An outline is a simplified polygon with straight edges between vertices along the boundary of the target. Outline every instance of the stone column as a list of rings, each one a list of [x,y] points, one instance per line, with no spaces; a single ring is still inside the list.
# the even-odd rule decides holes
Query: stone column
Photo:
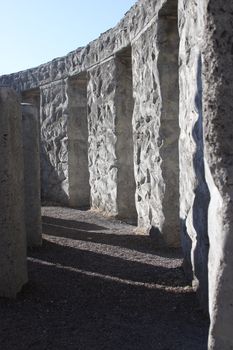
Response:
[[[209,201],[209,193],[205,178],[204,161],[203,128],[202,97],[202,56],[201,49],[203,34],[203,21],[202,6],[194,1],[187,2],[183,0],[179,0],[179,27],[180,41],[179,60],[180,64],[179,71],[179,97],[180,101],[179,116],[180,131],[179,148],[180,184],[180,209],[181,229],[182,245],[184,253],[184,267],[187,275],[193,282],[193,286],[197,290],[201,304],[207,311],[208,307],[208,259],[209,245],[207,227],[207,216]]]
[[[89,152],[88,152],[90,176],[91,196],[91,205],[93,209],[97,209],[111,215],[117,215],[118,211],[117,206],[117,168],[116,145],[117,139],[115,127],[116,111],[114,99],[116,91],[116,69],[114,59],[112,59],[95,67],[89,71],[89,78],[87,90],[88,104],[88,117],[89,139]]]
[[[21,117],[20,102],[15,92],[7,88],[0,88],[0,200],[0,292],[0,297],[15,297],[27,280],[26,249],[26,237],[24,221],[24,179],[23,160],[22,137]]]
[[[37,107],[32,105],[33,104],[21,103],[22,111],[23,140],[24,169],[25,212],[25,220],[28,246],[32,247],[41,245],[42,241],[41,212],[40,187],[40,160],[39,137],[39,119]]]
[[[210,203],[208,213],[208,228],[210,245],[209,256],[209,310],[211,323],[209,337],[209,350],[226,350],[233,349],[233,61],[232,57],[233,51],[233,2],[229,0],[222,2],[218,0],[203,0],[205,19],[203,45],[204,68],[203,73],[203,108],[205,151],[205,161],[206,179],[210,194]]]
[[[118,218],[126,221],[129,223],[137,224],[137,215],[135,203],[135,197],[136,185],[134,175],[134,160],[133,155],[134,151],[132,125],[133,105],[132,70],[131,48],[129,47],[117,54],[115,59],[116,69],[116,93],[115,97],[116,115],[116,121],[115,123],[117,140],[116,145],[117,169],[118,169],[117,178],[117,198]]]
[[[136,204],[138,215],[138,225],[153,237],[157,243],[172,246],[180,246],[179,201],[179,171],[178,148],[179,129],[178,114],[178,47],[177,14],[176,8],[170,8],[168,3],[168,7],[164,6],[155,20],[132,44],[133,76],[134,110],[133,115],[134,153],[134,163],[136,183]]]
[[[67,80],[60,80],[44,85],[40,89],[40,114],[41,136],[41,177],[42,199],[46,201],[56,202],[65,205],[69,205],[69,190],[68,167],[68,143],[67,130],[68,108]]]
[[[82,208],[90,208],[90,189],[89,180],[88,157],[88,134],[87,111],[87,73],[85,72],[70,78],[68,81],[68,121],[67,125],[68,145],[68,156],[69,200],[69,204],[71,207]]]

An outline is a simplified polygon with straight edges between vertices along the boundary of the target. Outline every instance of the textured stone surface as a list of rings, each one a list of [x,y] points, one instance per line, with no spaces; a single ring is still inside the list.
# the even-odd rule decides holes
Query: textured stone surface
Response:
[[[134,101],[133,100],[132,73],[132,65],[131,48],[127,48],[118,54],[115,60],[116,68],[116,93],[114,102],[116,107],[116,122],[115,126],[116,130],[116,146],[117,170],[117,205],[118,217],[132,223],[137,223],[137,215],[135,203],[135,197],[136,185],[134,175],[134,167],[133,154],[134,150],[133,143],[133,138],[132,121]]]
[[[67,85],[66,81],[61,80],[41,87],[41,108],[40,113],[41,135],[41,171],[42,193],[42,198],[45,200],[50,200],[68,205],[69,201],[68,168],[68,148],[67,125],[68,106]]]
[[[159,10],[166,0],[140,0],[133,6],[131,10],[127,12],[123,19],[113,28],[101,34],[99,38],[90,43],[85,47],[79,48],[71,52],[67,55],[63,57],[54,59],[50,62],[28,70],[0,77],[0,85],[8,85],[13,87],[19,91],[23,91],[35,88],[55,81],[64,79],[71,75],[75,75],[90,68],[94,65],[110,57],[118,51],[128,46],[140,33],[144,31],[147,26],[155,19]],[[173,9],[176,3],[176,0],[168,0],[167,12],[173,11]]]
[[[152,228],[151,233],[153,237],[172,246],[179,245],[179,216],[178,163],[178,138],[179,134],[178,117],[178,41],[176,14],[174,10],[174,17],[167,17],[165,8],[159,15],[159,20],[150,26],[132,45],[134,96],[135,101],[133,119],[133,123],[135,154],[136,202],[139,227]]]
[[[180,66],[179,72],[180,94],[180,110],[179,114],[180,128],[179,152],[180,172],[180,213],[182,232],[182,243],[185,257],[184,266],[187,273],[193,281],[193,285],[199,292],[200,299],[203,306],[207,309],[208,297],[208,273],[207,269],[208,259],[208,251],[209,247],[207,229],[207,213],[209,201],[209,194],[205,179],[203,149],[202,83],[201,79],[202,67],[201,47],[203,30],[203,18],[200,6],[194,1],[184,1],[180,0],[179,6],[180,56],[179,54]]]
[[[94,207],[128,220],[136,222],[137,218],[135,207],[135,175],[137,179],[137,187],[136,204],[139,217],[139,225],[149,232],[151,227],[155,228],[155,233],[163,231],[163,236],[168,244],[174,245],[178,244],[177,233],[178,212],[177,207],[177,146],[173,147],[176,137],[171,137],[171,131],[174,127],[173,113],[175,102],[171,92],[176,90],[174,73],[170,90],[165,82],[172,69],[168,73],[168,65],[165,60],[174,49],[172,61],[176,55],[176,34],[172,36],[167,20],[160,34],[160,43],[157,43],[158,13],[163,6],[161,16],[167,17],[176,13],[176,0],[139,0],[125,16],[116,27],[100,35],[100,37],[83,48],[79,48],[66,56],[32,69],[7,76],[0,77],[0,83],[8,84],[21,92],[23,101],[40,105],[41,135],[41,161],[42,193],[43,199],[73,206],[88,206],[90,188],[88,181],[86,158],[79,154],[85,151],[85,133],[76,133],[73,114],[79,107],[81,115],[85,113],[83,107],[84,95],[71,87],[70,81],[75,81],[79,74],[87,71],[91,78],[104,81],[108,74],[100,67],[108,67],[109,62],[114,62],[115,67],[111,78],[107,77],[104,87],[93,86],[99,105],[93,113],[91,119],[98,119],[98,133],[101,142],[107,142],[106,150],[99,151],[100,144],[95,139],[95,130],[90,126],[91,134],[89,135],[90,151],[89,160],[93,158],[90,163],[91,201]],[[133,147],[131,122],[133,105],[132,93],[131,56],[122,64],[121,60],[124,50],[132,45],[135,81],[134,85],[135,93],[139,99],[144,95],[145,102],[136,101],[134,119],[138,125],[134,127],[134,135],[139,138],[138,128],[142,130],[142,146],[142,154],[136,149],[136,163],[133,164]],[[170,98],[170,107],[163,109],[162,98]],[[161,92],[158,73],[164,77]],[[168,45],[163,44],[165,35],[169,35]],[[167,156],[170,152],[174,161],[167,162]],[[171,216],[168,215],[169,205],[173,201]],[[94,77],[92,72],[100,70],[99,77]],[[104,111],[105,106],[110,98],[110,107]],[[160,116],[164,122],[159,131]],[[164,51],[158,59],[157,55],[160,50]],[[169,128],[166,127],[166,120],[169,120]],[[110,91],[115,83],[114,92]],[[101,88],[100,97],[97,89]],[[160,65],[159,73],[156,65]],[[76,118],[81,122],[84,118]],[[98,165],[102,169],[95,169]],[[147,168],[143,170],[145,163]],[[78,165],[82,162],[83,166]]]
[[[210,244],[209,259],[209,309],[211,322],[209,340],[209,349],[220,350],[226,350],[233,349],[233,253],[233,193],[232,189],[233,179],[233,155],[232,151],[233,125],[232,111],[233,107],[233,78],[232,55],[233,39],[232,35],[233,25],[233,3],[229,0],[222,2],[215,0],[206,0],[204,9],[206,14],[204,33],[204,45],[203,49],[204,61],[203,90],[204,133],[205,145],[205,160],[206,178],[210,194],[210,204],[208,214],[208,227]]]
[[[0,88],[0,184],[0,242],[0,297],[15,297],[27,280],[26,251],[26,237],[24,221],[24,201],[23,190],[24,186],[23,167],[22,132],[21,123],[21,113],[19,99],[15,92],[7,88]]]
[[[159,133],[161,106],[161,98],[159,88],[159,82],[157,64],[158,49],[156,45],[157,33],[157,25],[155,23],[135,41],[132,46],[133,72],[133,86],[134,100],[133,123],[134,147],[135,151],[134,156],[136,187],[136,203],[138,215],[138,226],[150,228],[152,225],[161,229],[162,223],[164,219],[162,208],[162,199],[164,191],[164,185],[162,177],[161,162],[158,143],[160,142]]]
[[[135,205],[135,187],[133,157],[132,116],[133,111],[132,80],[131,50],[127,49],[119,53],[116,58],[104,63],[89,71],[88,94],[88,113],[89,135],[89,162],[91,193],[91,200],[92,208],[101,210],[112,215],[116,215],[120,218],[133,222],[137,222],[137,217]]]
[[[164,192],[162,200],[162,207],[164,218],[161,231],[167,244],[171,246],[180,246],[180,231],[179,208],[179,167],[178,144],[179,135],[180,131],[179,126],[179,100],[178,77],[178,53],[179,43],[177,17],[177,8],[175,5],[172,12],[169,12],[169,4],[172,3],[168,1],[164,6],[159,13],[158,24],[158,59],[157,63],[159,78],[161,101],[162,99],[160,122],[158,145],[161,159],[161,164],[162,176],[164,184]]]
[[[115,124],[116,110],[114,102],[116,90],[116,68],[114,60],[111,60],[96,67],[89,71],[89,80],[87,89],[88,99],[88,117],[89,139],[89,151],[88,155],[89,159],[90,183],[91,189],[91,202],[92,208],[100,210],[112,215],[117,215],[117,203],[116,199],[117,193],[117,177],[116,140]]]
[[[39,137],[40,133],[39,128],[39,117],[37,107],[30,104],[23,103],[21,104],[22,110],[22,119],[23,141],[24,170],[24,184],[25,214],[25,221],[28,246],[32,247],[41,245],[42,241],[41,213],[40,186],[40,158]]]
[[[138,225],[142,232],[150,233],[157,241],[172,246],[179,244],[178,233],[179,229],[178,216],[181,220],[185,269],[198,292],[202,304],[207,310],[208,294],[211,323],[208,349],[233,349],[232,327],[233,323],[232,298],[233,294],[232,253],[233,246],[232,191],[233,178],[232,141],[233,80],[232,57],[233,6],[230,0],[222,2],[218,0],[178,0],[178,22],[180,39],[179,56],[179,109],[178,104],[178,71],[177,0],[139,0],[116,27],[103,34],[84,48],[80,48],[63,57],[30,70],[0,77],[0,83],[11,86],[21,93],[23,101],[40,104],[41,140],[42,190],[44,198],[73,206],[87,206],[90,194],[92,208],[132,221],[136,219],[135,205],[137,211]],[[3,166],[17,166],[2,157]],[[178,181],[180,186],[180,203],[178,203]],[[1,187],[3,199],[7,189]],[[14,199],[15,191],[6,200]],[[12,130],[9,123],[9,131],[16,133],[19,129]],[[2,146],[7,141],[3,133]],[[178,137],[180,131],[179,148]]]

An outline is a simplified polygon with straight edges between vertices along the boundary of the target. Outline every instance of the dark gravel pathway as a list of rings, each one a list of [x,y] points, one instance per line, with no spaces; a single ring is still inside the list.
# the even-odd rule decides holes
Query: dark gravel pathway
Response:
[[[109,218],[105,218],[94,212],[55,207],[43,207],[42,211],[43,217],[43,248],[29,250],[28,261],[30,282],[19,295],[17,299],[12,301],[0,298],[0,350],[7,350],[93,350],[196,350],[207,350],[208,321],[198,307],[195,294],[185,280],[181,266],[181,251],[156,249],[148,237],[136,236],[134,227]]]

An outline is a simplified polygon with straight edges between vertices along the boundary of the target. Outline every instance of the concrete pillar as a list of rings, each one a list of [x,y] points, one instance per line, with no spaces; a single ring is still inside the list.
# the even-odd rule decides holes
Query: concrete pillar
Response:
[[[117,215],[118,211],[117,206],[117,168],[116,145],[117,139],[115,125],[116,113],[115,102],[114,102],[116,90],[116,68],[114,58],[89,70],[89,79],[87,88],[88,106],[89,149],[88,154],[90,176],[91,196],[91,205],[93,209],[97,209],[111,215]]]
[[[137,223],[137,213],[135,207],[135,187],[133,155],[132,116],[133,110],[131,49],[129,48],[119,53],[110,60],[93,68],[89,72],[89,77],[87,93],[88,97],[88,116],[89,138],[89,164],[92,208],[97,209],[131,223]]]
[[[41,139],[41,177],[42,199],[46,202],[52,202],[59,203],[63,205],[69,205],[69,190],[68,167],[68,142],[67,131],[68,109],[68,97],[67,90],[68,88],[67,79],[52,82],[40,87],[40,117]]]
[[[90,204],[90,189],[89,180],[88,157],[88,134],[87,111],[87,73],[81,73],[80,75],[73,77],[68,80],[68,120],[67,124],[68,146],[68,168],[69,190],[69,204],[71,207],[82,208],[89,208]]]
[[[176,6],[170,6],[172,2],[168,1],[161,10],[158,19],[147,28],[132,44],[134,106],[133,119],[134,150],[134,161],[136,184],[136,204],[138,215],[138,224],[141,229],[145,228],[145,233],[150,234],[158,244],[164,244],[170,246],[180,246],[179,201],[179,170],[178,147],[179,130],[178,111],[178,47],[177,14]]]
[[[210,203],[208,213],[208,229],[210,246],[208,267],[209,271],[209,307],[210,317],[209,350],[226,350],[233,349],[233,223],[233,63],[232,59],[233,37],[233,2],[229,0],[222,2],[218,0],[206,0],[199,4],[204,6],[204,18],[205,22],[203,40],[203,108],[205,155],[205,163],[206,179],[210,194]]]
[[[203,16],[200,4],[194,1],[179,0],[179,27],[180,41],[179,60],[180,64],[179,69],[179,97],[180,101],[179,116],[180,131],[179,148],[180,184],[180,210],[181,230],[182,246],[184,253],[184,267],[187,275],[193,283],[193,287],[197,290],[200,302],[207,312],[208,308],[208,260],[209,244],[207,226],[207,217],[209,201],[209,191],[206,183],[204,165],[203,124],[202,101],[202,54],[201,49],[203,34]]]
[[[24,180],[25,202],[25,221],[28,246],[32,247],[41,245],[42,241],[41,212],[40,187],[40,160],[39,137],[39,120],[37,107],[32,105],[33,104],[21,103],[22,111],[23,142],[24,166]]]
[[[116,145],[116,152],[118,173],[117,174],[117,202],[118,218],[126,221],[129,223],[137,224],[137,215],[135,203],[135,199],[136,185],[134,175],[134,168],[133,155],[134,151],[133,142],[132,124],[133,106],[134,106],[133,99],[132,76],[132,68],[131,49],[130,47],[118,53],[115,60],[116,68],[116,84],[117,82],[115,99],[116,113],[116,125],[115,123],[117,140]]]
[[[24,221],[24,179],[23,160],[22,137],[21,115],[20,104],[19,100],[15,92],[7,88],[0,88],[0,200],[0,292],[0,297],[15,297],[27,280],[26,249],[26,237]]]
[[[179,208],[179,166],[178,143],[180,130],[179,125],[179,98],[178,75],[178,59],[179,39],[178,32],[177,9],[175,5],[171,10],[169,1],[164,6],[159,13],[158,24],[158,61],[157,63],[160,87],[161,103],[161,109],[159,133],[158,147],[160,148],[161,166],[164,190],[163,189],[162,207],[164,219],[160,229],[167,245],[172,246],[180,246],[180,231]]]

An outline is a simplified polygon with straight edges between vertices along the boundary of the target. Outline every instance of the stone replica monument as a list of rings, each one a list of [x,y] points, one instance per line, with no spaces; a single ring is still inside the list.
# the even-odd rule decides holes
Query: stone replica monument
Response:
[[[116,27],[102,34],[97,40],[62,57],[32,69],[0,77],[0,84],[13,88],[22,96],[22,102],[34,104],[39,111],[40,119],[41,163],[41,188],[43,199],[78,208],[93,208],[138,225],[138,232],[152,236],[155,243],[177,248],[181,243],[184,253],[184,267],[198,293],[201,304],[210,314],[209,349],[226,350],[233,348],[233,211],[232,205],[233,163],[232,140],[233,136],[232,99],[233,83],[232,51],[233,45],[233,4],[231,0],[139,0],[126,14]]]
[[[26,236],[24,220],[24,187],[23,164],[22,134],[21,117],[21,113],[19,99],[16,93],[8,88],[1,88],[0,91],[0,185],[0,238],[1,242],[0,247],[0,296],[9,297],[15,297],[27,280],[26,251]]]
[[[24,165],[24,198],[25,222],[27,238],[27,243],[29,247],[41,246],[42,241],[41,212],[40,187],[40,176],[39,135],[39,125],[38,112],[36,106],[26,103],[21,104],[22,112],[23,145]]]

